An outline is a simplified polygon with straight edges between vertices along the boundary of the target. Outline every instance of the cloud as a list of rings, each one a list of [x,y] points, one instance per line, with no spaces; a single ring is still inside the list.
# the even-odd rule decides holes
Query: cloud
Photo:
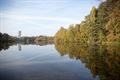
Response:
[[[48,17],[40,16],[34,16],[20,15],[16,15],[6,14],[0,13],[0,17],[11,19],[20,20],[24,21],[22,20],[26,21],[25,20],[31,21],[35,20],[44,21],[56,21],[61,22],[72,23],[81,22],[78,20],[69,18],[61,17],[54,17],[46,16]]]
[[[107,0],[101,0],[99,1],[105,2]]]

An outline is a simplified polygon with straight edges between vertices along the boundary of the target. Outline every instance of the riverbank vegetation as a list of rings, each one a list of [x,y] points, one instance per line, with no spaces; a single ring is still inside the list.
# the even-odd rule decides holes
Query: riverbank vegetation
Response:
[[[78,42],[82,44],[104,44],[108,43],[107,44],[111,43],[113,44],[115,43],[120,44],[120,0],[106,0],[106,1],[101,3],[98,8],[93,7],[89,15],[86,16],[84,22],[83,20],[80,24],[76,24],[70,25],[68,29],[66,29],[62,27],[60,29],[55,35],[55,42],[57,43],[66,42],[70,43],[68,42]],[[81,14],[83,14],[82,12]]]

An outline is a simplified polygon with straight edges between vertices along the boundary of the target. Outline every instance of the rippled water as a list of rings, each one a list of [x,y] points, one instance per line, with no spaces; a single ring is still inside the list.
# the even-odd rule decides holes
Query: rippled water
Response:
[[[118,57],[114,56],[113,58],[114,58],[116,62],[115,64],[117,65],[112,65],[114,64],[114,60],[111,65],[111,63],[109,63],[110,60],[108,59],[108,63],[102,63],[103,59],[99,62],[100,59],[99,58],[97,59],[96,56],[100,57],[99,55],[93,55],[96,59],[95,59],[90,56],[90,59],[88,56],[89,56],[83,48],[83,54],[76,52],[76,50],[72,50],[73,48],[71,49],[73,53],[68,52],[60,51],[59,44],[58,46],[52,45],[42,45],[44,46],[36,45],[26,45],[16,44],[18,45],[13,45],[8,48],[4,49],[1,49],[0,54],[0,80],[106,80],[112,77],[116,80],[119,79],[120,72],[116,72],[119,70],[120,64],[119,62],[120,54],[116,53]],[[110,68],[111,72],[110,75],[106,75],[104,74],[108,74],[109,70],[109,66],[111,66]],[[102,54],[101,53],[101,57],[104,57]],[[88,55],[86,57],[83,55]],[[113,68],[118,68],[117,70]],[[109,59],[112,59],[112,57],[110,56],[111,58]],[[101,72],[97,72],[101,70]],[[113,73],[114,75],[111,74]],[[105,77],[107,76],[107,78]],[[115,76],[119,76],[117,77]],[[114,78],[116,77],[116,79]],[[77,54],[74,54],[75,53]],[[91,62],[92,61],[94,62]],[[97,63],[94,63],[95,62]],[[103,71],[104,70],[106,71]],[[113,70],[115,71],[112,71]]]

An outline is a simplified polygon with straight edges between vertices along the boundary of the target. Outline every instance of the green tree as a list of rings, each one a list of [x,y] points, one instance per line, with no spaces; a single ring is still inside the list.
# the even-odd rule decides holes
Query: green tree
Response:
[[[73,42],[75,39],[75,35],[76,33],[74,31],[74,25],[70,25],[69,28],[66,33],[67,35],[67,40],[71,42]]]

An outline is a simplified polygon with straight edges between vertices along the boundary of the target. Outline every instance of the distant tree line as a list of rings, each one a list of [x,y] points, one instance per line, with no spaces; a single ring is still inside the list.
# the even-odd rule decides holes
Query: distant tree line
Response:
[[[12,42],[16,41],[16,37],[11,36],[6,33],[1,33],[0,31],[0,42]]]
[[[39,36],[35,39],[36,44],[37,43],[42,42],[50,43],[53,43],[54,41],[54,37],[50,36],[45,36],[41,35]]]
[[[35,39],[38,37],[32,36],[23,36],[25,37],[17,38],[17,42],[29,44],[29,43],[32,44],[30,43],[35,43]]]
[[[36,36],[24,36],[19,38],[17,37],[10,36],[10,35],[6,33],[1,33],[0,31],[0,41],[1,43],[5,42],[3,43],[14,42],[27,44],[31,43],[29,44],[33,43],[31,44],[35,43],[33,44],[41,42],[48,43],[53,43],[54,41],[54,37],[50,36],[42,36],[44,35]]]
[[[120,43],[120,0],[106,0],[106,1],[101,3],[97,9],[94,6],[92,9],[89,15],[84,18],[86,19],[79,24],[71,25],[70,25],[68,29],[66,29],[62,27],[61,28],[55,35],[55,42],[78,42],[82,44],[82,43],[85,44],[98,44],[98,43],[100,44],[116,42]]]
[[[28,43],[36,43],[45,42],[49,43],[50,41],[50,43],[53,42],[54,42],[54,37],[50,36],[47,36],[42,35],[38,36],[24,36],[20,38],[17,38],[17,42]]]

